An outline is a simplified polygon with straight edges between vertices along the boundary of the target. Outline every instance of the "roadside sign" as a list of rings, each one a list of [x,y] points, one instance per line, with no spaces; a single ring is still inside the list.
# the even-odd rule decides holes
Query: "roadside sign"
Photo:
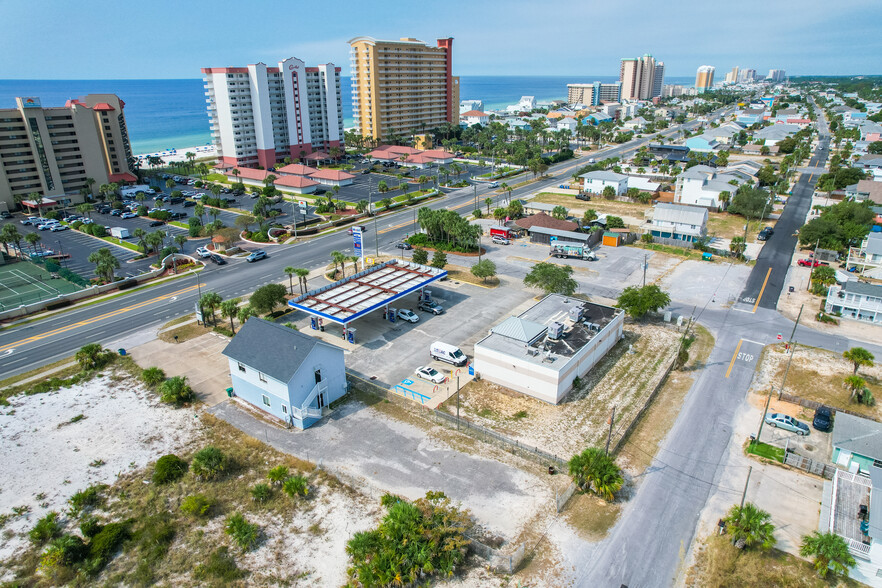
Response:
[[[779,341],[783,339],[782,334],[783,333],[778,333],[777,336],[777,340],[779,340]]]
[[[204,320],[202,308],[198,301],[195,304],[195,313],[197,321],[197,322],[201,322],[204,323]]]
[[[361,257],[363,257],[362,236],[361,227],[353,227],[352,231],[353,239],[354,244],[353,245],[354,251]]]
[[[471,376],[475,376],[474,367],[471,363],[469,366],[469,375]]]

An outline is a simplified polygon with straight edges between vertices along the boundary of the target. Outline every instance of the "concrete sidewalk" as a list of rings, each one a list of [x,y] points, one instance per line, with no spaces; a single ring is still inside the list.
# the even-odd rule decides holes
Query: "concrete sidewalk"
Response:
[[[358,401],[350,400],[314,426],[304,431],[275,427],[255,418],[233,402],[227,401],[210,408],[209,412],[280,451],[320,464],[331,472],[341,471],[346,476],[362,480],[370,486],[414,499],[424,496],[427,490],[440,490],[472,512],[478,521],[490,531],[511,540],[516,537],[524,524],[540,512],[553,511],[553,492],[547,481],[507,464],[452,449],[448,444],[413,425],[394,419]]]

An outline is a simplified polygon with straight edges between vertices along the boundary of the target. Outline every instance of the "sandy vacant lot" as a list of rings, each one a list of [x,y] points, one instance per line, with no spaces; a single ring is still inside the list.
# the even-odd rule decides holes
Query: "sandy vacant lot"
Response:
[[[569,395],[560,405],[551,405],[486,381],[473,382],[463,388],[460,400],[460,414],[472,421],[564,458],[605,440],[608,430],[608,420],[612,407],[617,406],[613,438],[614,443],[634,418],[660,380],[676,351],[679,334],[673,329],[660,326],[628,324],[625,330],[625,338],[585,377],[580,390]],[[456,413],[456,400],[454,396],[443,405],[450,412]]]

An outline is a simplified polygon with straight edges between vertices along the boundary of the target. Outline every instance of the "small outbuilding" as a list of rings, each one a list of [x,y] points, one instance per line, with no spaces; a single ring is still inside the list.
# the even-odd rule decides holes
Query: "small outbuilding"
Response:
[[[234,395],[288,424],[301,429],[309,427],[322,417],[325,407],[345,394],[347,387],[343,349],[284,326],[254,317],[244,324],[222,353],[228,358]]]
[[[602,241],[602,245],[607,246],[613,247],[617,247],[621,245],[622,234],[618,233],[609,231],[603,232]]]

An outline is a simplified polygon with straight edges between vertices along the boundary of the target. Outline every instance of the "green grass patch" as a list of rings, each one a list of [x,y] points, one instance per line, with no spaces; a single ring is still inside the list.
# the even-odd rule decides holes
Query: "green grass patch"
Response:
[[[178,221],[168,221],[168,224],[171,225],[187,230],[189,230],[189,225],[183,223]]]
[[[760,457],[783,463],[784,459],[785,450],[782,448],[770,445],[766,443],[756,441],[752,443],[749,443],[745,449],[746,453],[756,455]]]
[[[136,246],[123,240],[119,239],[115,237],[108,236],[106,237],[102,237],[101,239],[108,242],[125,248],[139,253],[143,252]]]
[[[205,181],[226,183],[230,183],[227,179],[223,174],[217,173],[209,173],[204,177]]]

